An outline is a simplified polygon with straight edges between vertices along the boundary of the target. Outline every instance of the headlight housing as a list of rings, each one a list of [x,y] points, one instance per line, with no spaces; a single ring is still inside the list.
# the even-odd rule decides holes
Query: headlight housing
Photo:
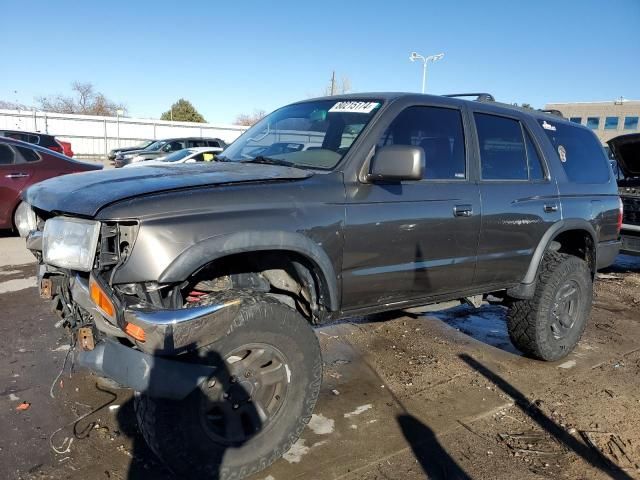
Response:
[[[37,217],[30,205],[25,202],[21,202],[17,208],[15,214],[15,225],[21,237],[26,238],[30,232],[37,229]]]
[[[45,263],[64,268],[88,272],[92,269],[100,230],[100,222],[68,217],[55,217],[46,221],[43,234],[43,257]]]

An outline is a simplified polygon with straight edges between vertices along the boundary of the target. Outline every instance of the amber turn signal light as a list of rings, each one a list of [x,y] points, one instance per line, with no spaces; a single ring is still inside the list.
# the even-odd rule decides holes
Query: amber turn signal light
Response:
[[[131,323],[127,322],[124,329],[125,333],[126,333],[135,339],[141,342],[145,342],[146,336],[144,330],[140,327]]]
[[[115,308],[112,302],[109,297],[102,289],[96,281],[92,278],[90,278],[90,296],[93,301],[101,312],[111,318],[115,318]]]

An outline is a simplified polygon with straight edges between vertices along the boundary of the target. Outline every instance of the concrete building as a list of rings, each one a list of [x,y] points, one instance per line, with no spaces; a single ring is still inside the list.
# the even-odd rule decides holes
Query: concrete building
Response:
[[[564,116],[572,121],[592,128],[603,143],[612,138],[623,134],[640,132],[640,101],[621,99],[612,101],[559,103],[550,103],[546,105],[545,109],[559,110]]]

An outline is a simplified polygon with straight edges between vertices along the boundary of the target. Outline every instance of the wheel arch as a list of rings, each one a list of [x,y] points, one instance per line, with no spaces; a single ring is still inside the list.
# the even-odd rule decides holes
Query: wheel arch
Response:
[[[161,274],[157,281],[161,283],[173,283],[182,281],[197,273],[201,269],[214,261],[237,254],[248,253],[272,252],[293,253],[303,258],[312,266],[318,281],[322,296],[326,299],[326,306],[333,311],[338,311],[340,303],[340,292],[336,273],[329,256],[323,248],[308,237],[298,233],[275,231],[246,231],[212,237],[197,243],[181,253]]]
[[[535,250],[526,273],[520,284],[508,290],[509,294],[517,298],[531,298],[535,290],[537,275],[545,252],[549,249],[554,249],[564,253],[569,253],[584,258],[589,264],[592,274],[595,275],[597,262],[596,254],[597,234],[592,224],[583,219],[565,219],[556,223],[546,231]],[[576,255],[577,251],[570,243],[572,237],[584,239],[586,243],[585,248],[585,255]]]

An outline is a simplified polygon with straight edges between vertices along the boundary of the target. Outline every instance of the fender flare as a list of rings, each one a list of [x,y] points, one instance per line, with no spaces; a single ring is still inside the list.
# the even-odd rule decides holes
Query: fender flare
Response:
[[[585,231],[591,236],[594,247],[597,247],[597,234],[591,223],[583,219],[574,218],[561,220],[552,225],[545,233],[542,237],[532,256],[529,266],[525,275],[520,284],[508,290],[509,294],[517,298],[531,298],[535,290],[537,274],[539,268],[544,254],[553,240],[557,235],[566,231],[577,230],[581,230]],[[594,265],[597,265],[597,258],[594,258]],[[597,253],[597,248],[594,249],[594,257]]]
[[[234,254],[272,250],[290,251],[300,254],[311,262],[324,278],[320,278],[320,287],[332,311],[338,311],[340,303],[338,280],[333,265],[329,257],[323,248],[312,240],[300,233],[280,231],[243,231],[230,234],[211,237],[194,244],[178,255],[160,275],[158,279],[158,283],[173,283],[183,281],[195,272],[207,264],[217,259]]]

